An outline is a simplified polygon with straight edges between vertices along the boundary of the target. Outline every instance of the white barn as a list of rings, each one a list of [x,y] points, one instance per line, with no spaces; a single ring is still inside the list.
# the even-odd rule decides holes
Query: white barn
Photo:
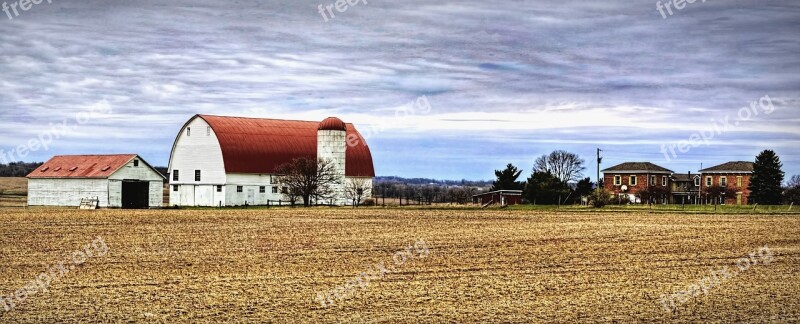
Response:
[[[344,186],[356,180],[367,184],[364,197],[371,197],[373,179],[375,175],[371,154],[366,142],[352,124],[346,124],[337,118],[331,117],[321,122],[196,115],[183,126],[174,143],[169,162],[170,184],[169,205],[174,206],[229,206],[274,204],[281,200],[288,200],[274,170],[279,166],[301,157],[330,159],[341,178],[342,187],[337,189],[336,198],[318,203],[341,205],[347,205]]]
[[[95,197],[99,202],[97,207],[112,208],[161,208],[163,203],[163,185],[165,178],[151,166],[136,154],[124,154],[120,155],[85,155],[55,156],[28,175],[28,206],[62,206],[79,207],[82,199]]]

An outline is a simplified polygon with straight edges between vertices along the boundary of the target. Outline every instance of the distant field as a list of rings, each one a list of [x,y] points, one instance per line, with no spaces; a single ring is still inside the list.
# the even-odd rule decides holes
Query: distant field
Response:
[[[27,179],[19,177],[0,177],[0,191],[5,195],[27,195]]]
[[[34,294],[9,312],[0,311],[0,322],[144,321],[159,322],[399,322],[622,322],[645,321],[713,322],[798,322],[800,313],[800,217],[777,215],[690,215],[636,212],[619,213],[567,212],[554,213],[531,210],[439,210],[358,208],[226,210],[86,211],[31,208],[0,210],[0,294],[5,296],[23,287],[50,266],[58,263],[99,236],[107,243],[108,255],[91,258],[49,286],[47,292]],[[682,301],[674,311],[666,311],[658,298],[678,292],[721,269],[728,269],[737,274],[702,294]],[[735,262],[766,245],[773,256],[767,265],[756,252],[757,264],[740,272]],[[380,262],[390,271],[362,288],[346,284],[361,273],[373,273]],[[337,291],[343,298],[324,308],[316,294]],[[425,256],[413,245],[423,239],[429,251]],[[397,252],[408,257],[398,266]]]
[[[18,177],[0,177],[0,207],[4,207],[25,206],[27,199],[27,179]]]

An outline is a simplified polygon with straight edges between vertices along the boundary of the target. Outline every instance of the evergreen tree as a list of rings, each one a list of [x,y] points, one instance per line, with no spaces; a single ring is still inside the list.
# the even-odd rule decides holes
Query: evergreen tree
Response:
[[[491,191],[502,190],[522,190],[524,187],[524,183],[516,181],[521,174],[522,170],[518,170],[518,168],[509,163],[503,171],[495,170],[495,174],[497,178],[493,183]]]
[[[526,199],[531,203],[546,205],[552,205],[559,204],[559,199],[566,199],[566,197],[570,195],[570,189],[565,182],[548,172],[534,172],[528,179],[525,192]]]
[[[575,196],[580,197],[586,196],[590,195],[594,188],[594,184],[593,183],[589,177],[587,177],[577,182],[576,187],[574,194]]]
[[[781,169],[782,165],[779,158],[775,152],[771,150],[766,150],[757,155],[750,181],[749,189],[751,192],[749,199],[753,202],[764,205],[776,205],[781,203],[782,197],[782,185],[784,177],[784,173]]]

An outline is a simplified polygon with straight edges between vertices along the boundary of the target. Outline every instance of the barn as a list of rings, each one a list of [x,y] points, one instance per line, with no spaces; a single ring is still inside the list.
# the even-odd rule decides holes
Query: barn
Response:
[[[334,117],[327,118],[321,122],[203,115],[195,115],[186,122],[176,137],[169,160],[170,206],[231,206],[276,204],[280,201],[286,202],[288,198],[284,195],[286,188],[282,186],[275,171],[277,167],[296,158],[329,159],[335,167],[341,187],[336,189],[336,197],[327,201],[316,201],[320,204],[343,205],[349,203],[344,191],[347,185],[356,181],[367,184],[364,197],[370,197],[375,174],[371,153],[365,140],[353,125]]]
[[[28,175],[28,206],[63,206],[78,207],[84,198],[97,198],[99,207],[116,208],[162,208],[163,198],[163,185],[165,178],[151,166],[136,154],[122,154],[118,155],[73,155],[55,156]]]

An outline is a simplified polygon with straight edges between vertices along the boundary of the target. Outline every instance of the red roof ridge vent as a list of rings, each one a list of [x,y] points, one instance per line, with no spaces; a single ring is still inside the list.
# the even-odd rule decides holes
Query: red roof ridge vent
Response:
[[[45,172],[50,168],[46,166],[46,167],[43,168],[39,171],[41,172]]]
[[[110,168],[110,166],[106,166],[102,168],[102,169],[100,170],[104,172],[109,170]]]
[[[329,130],[346,131],[346,126],[344,122],[340,119],[336,117],[328,117],[319,124],[318,130]]]
[[[59,171],[63,168],[61,167],[57,167],[52,171],[57,172]]]
[[[73,172],[79,168],[77,167],[73,167],[68,170],[71,172]]]

